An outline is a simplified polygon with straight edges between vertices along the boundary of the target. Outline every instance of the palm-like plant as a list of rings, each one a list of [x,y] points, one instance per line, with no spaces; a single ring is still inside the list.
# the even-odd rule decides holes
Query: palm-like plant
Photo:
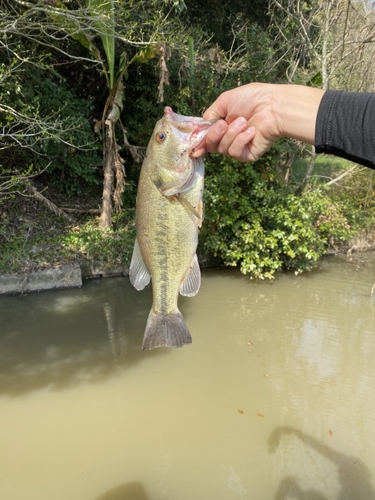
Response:
[[[100,227],[104,232],[111,227],[111,217],[113,206],[116,211],[121,208],[122,203],[121,196],[124,189],[125,176],[124,167],[124,161],[120,156],[115,131],[123,107],[124,93],[123,77],[130,65],[135,62],[144,63],[157,55],[163,58],[163,47],[159,42],[153,41],[142,43],[133,57],[128,60],[125,52],[118,58],[117,67],[115,50],[116,30],[115,10],[118,5],[115,0],[85,0],[85,9],[80,12],[69,10],[61,0],[57,0],[57,8],[50,9],[49,15],[58,26],[74,39],[80,42],[84,47],[88,49],[91,55],[100,65],[108,86],[108,96],[103,111],[102,118],[99,124],[103,129],[104,142],[103,159],[104,178]],[[100,37],[105,58],[94,41],[96,37]],[[83,16],[86,22],[82,22]]]

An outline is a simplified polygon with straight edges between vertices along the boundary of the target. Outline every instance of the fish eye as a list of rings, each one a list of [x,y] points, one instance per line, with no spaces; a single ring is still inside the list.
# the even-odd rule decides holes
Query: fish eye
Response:
[[[166,136],[167,135],[163,132],[158,132],[155,137],[157,142],[161,143],[162,142],[165,140]]]

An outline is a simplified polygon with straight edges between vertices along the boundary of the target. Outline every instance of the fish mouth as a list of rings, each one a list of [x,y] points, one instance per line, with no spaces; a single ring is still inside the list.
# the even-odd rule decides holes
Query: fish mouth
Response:
[[[175,135],[183,142],[187,144],[187,150],[189,154],[199,147],[211,126],[217,121],[217,119],[209,120],[205,120],[200,117],[179,115],[181,114],[174,113],[171,107],[167,106],[164,110],[164,116],[170,124]]]

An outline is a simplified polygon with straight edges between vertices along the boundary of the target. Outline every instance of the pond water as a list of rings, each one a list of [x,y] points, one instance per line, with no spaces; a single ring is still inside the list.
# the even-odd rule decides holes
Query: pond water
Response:
[[[352,261],[336,256],[323,261],[317,270],[297,277],[291,273],[279,274],[273,282],[253,282],[235,270],[204,270],[201,290],[195,298],[181,298],[180,306],[193,337],[193,345],[178,350],[162,349],[142,353],[140,347],[151,300],[151,288],[137,293],[125,277],[86,282],[81,289],[0,298],[0,499],[7,500],[206,500],[254,499],[367,500],[375,498],[375,297],[369,297],[375,278],[375,255],[369,254]]]

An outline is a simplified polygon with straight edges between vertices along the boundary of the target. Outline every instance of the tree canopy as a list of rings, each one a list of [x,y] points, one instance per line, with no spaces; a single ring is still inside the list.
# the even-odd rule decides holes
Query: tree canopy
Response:
[[[134,206],[139,167],[152,130],[166,103],[180,114],[199,115],[224,90],[251,81],[291,82],[323,87],[374,92],[375,12],[366,0],[293,1],[276,0],[247,2],[235,1],[229,2],[184,0],[3,0],[0,7],[0,200],[29,188],[35,178],[72,198],[85,194],[102,195],[100,226],[105,231],[110,228],[114,212]],[[357,207],[340,183],[326,193],[317,175],[301,176],[296,164],[311,155],[311,151],[295,141],[282,141],[254,165],[241,166],[229,159],[212,155],[206,159],[206,219],[201,239],[201,251],[204,258],[226,265],[239,265],[244,272],[258,278],[271,277],[280,268],[308,269],[326,250],[329,244],[347,239],[354,225],[351,216]],[[364,182],[367,190],[373,179]]]

